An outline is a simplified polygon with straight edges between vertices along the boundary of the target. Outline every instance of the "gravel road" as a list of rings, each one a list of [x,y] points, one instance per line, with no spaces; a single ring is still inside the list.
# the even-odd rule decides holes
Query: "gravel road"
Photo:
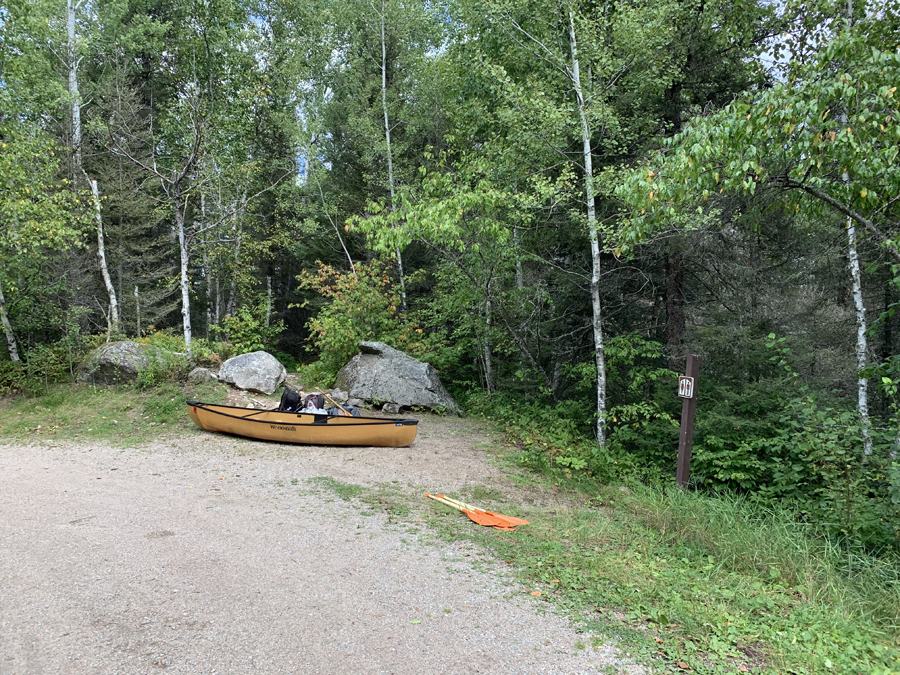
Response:
[[[611,646],[592,647],[589,640],[514,580],[502,564],[470,544],[437,540],[422,524],[390,522],[387,516],[338,498],[311,478],[327,476],[349,483],[372,485],[383,483],[426,491],[453,491],[472,483],[500,484],[505,478],[478,447],[483,440],[463,422],[432,417],[422,421],[419,439],[408,449],[286,447],[198,432],[125,450],[100,444],[0,444],[0,674],[324,673],[462,674],[644,672]]]

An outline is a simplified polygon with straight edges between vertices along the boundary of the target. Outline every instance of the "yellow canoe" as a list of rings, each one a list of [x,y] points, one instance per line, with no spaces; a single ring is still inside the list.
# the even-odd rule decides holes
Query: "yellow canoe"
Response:
[[[362,417],[334,416],[306,413],[291,413],[203,403],[198,401],[187,401],[188,411],[193,422],[202,429],[253,438],[280,442],[317,445],[399,447],[410,445],[416,436],[418,420]]]

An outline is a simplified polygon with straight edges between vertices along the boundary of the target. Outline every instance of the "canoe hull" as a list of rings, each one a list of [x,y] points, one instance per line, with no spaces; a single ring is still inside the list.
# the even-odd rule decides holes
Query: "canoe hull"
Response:
[[[187,401],[189,416],[196,425],[202,429],[258,439],[287,443],[317,445],[349,446],[402,447],[414,442],[417,431],[417,419],[398,419],[334,416],[259,410],[203,403],[198,401]]]

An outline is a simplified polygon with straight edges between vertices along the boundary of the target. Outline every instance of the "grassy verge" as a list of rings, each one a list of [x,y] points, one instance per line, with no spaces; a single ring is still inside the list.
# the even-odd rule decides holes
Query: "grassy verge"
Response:
[[[63,439],[67,440],[88,439],[104,440],[128,445],[183,432],[193,428],[185,410],[184,401],[196,397],[211,402],[220,402],[224,397],[226,389],[213,383],[186,386],[167,384],[144,390],[124,386],[119,388],[64,385],[53,387],[44,395],[32,397],[17,397],[0,403],[0,439],[22,441]]]
[[[794,523],[786,513],[758,513],[751,505],[736,499],[712,498],[679,490],[600,487],[570,482],[557,485],[557,502],[566,506],[538,507],[491,489],[474,488],[466,499],[531,520],[531,524],[508,533],[461,522],[457,512],[436,504],[423,506],[416,495],[399,496],[394,487],[367,491],[319,482],[345,498],[356,497],[369,506],[381,506],[391,517],[411,507],[447,539],[465,538],[482,545],[513,566],[524,584],[580,622],[593,645],[612,640],[657,672],[734,673],[900,673],[898,568],[883,560],[846,559],[844,554]],[[549,479],[532,476],[528,480],[541,482]]]

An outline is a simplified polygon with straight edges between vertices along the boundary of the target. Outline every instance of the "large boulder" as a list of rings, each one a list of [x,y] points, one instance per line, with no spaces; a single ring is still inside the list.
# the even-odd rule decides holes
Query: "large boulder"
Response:
[[[264,351],[259,351],[236,356],[225,361],[218,374],[219,380],[233,385],[239,389],[257,392],[267,395],[272,395],[285,379],[287,374],[285,367],[272,355]]]
[[[78,377],[79,381],[96,385],[113,385],[131,382],[135,381],[140,373],[150,365],[151,355],[146,346],[132,341],[121,341],[105,344],[95,349],[79,369]]]
[[[349,392],[349,397],[377,401],[398,406],[418,406],[434,410],[441,409],[450,414],[461,414],[461,409],[444,388],[434,368],[429,364],[420,361],[382,342],[359,342],[361,352],[337,373],[336,387]],[[400,409],[390,405],[389,409]]]

